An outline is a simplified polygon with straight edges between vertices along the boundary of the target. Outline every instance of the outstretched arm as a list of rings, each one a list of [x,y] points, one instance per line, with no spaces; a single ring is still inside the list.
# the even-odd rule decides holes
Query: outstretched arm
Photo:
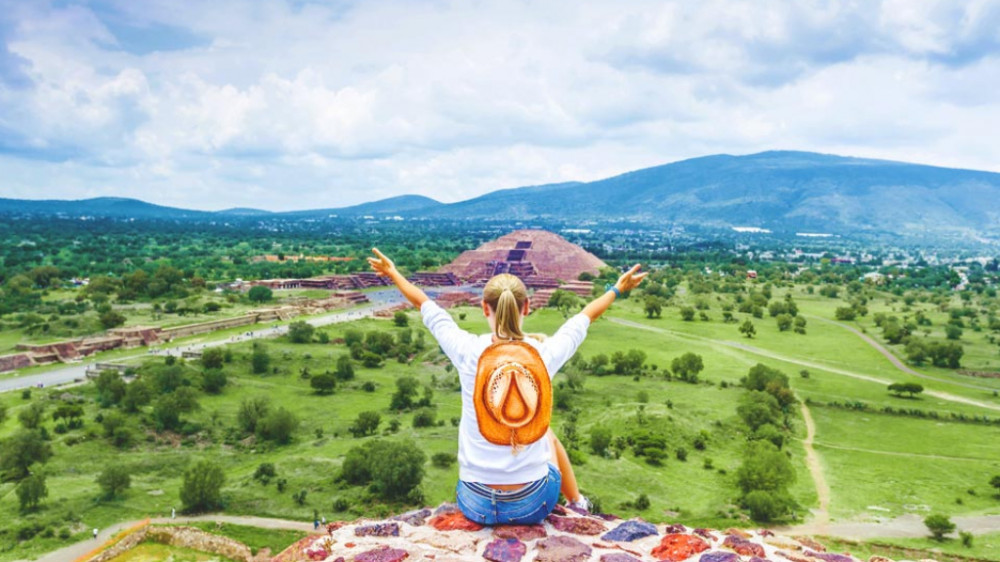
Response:
[[[603,314],[616,298],[616,292],[609,290],[601,296],[592,301],[583,309],[582,313],[589,317],[592,322]],[[615,285],[619,292],[624,293],[638,286],[649,272],[637,273],[641,264],[637,264],[621,276]]]
[[[372,268],[378,275],[390,278],[407,300],[417,308],[420,309],[422,304],[429,299],[423,291],[408,281],[396,268],[393,262],[376,248],[371,249],[378,259],[370,257],[367,260]]]

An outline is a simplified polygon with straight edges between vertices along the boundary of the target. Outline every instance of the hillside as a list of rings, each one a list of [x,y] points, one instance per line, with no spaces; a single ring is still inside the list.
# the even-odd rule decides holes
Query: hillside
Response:
[[[718,155],[696,158],[636,171],[588,183],[573,182],[499,190],[468,200],[447,204],[420,195],[404,195],[348,207],[276,213],[243,209],[216,212],[192,211],[154,205],[131,199],[103,198],[75,201],[41,201],[0,199],[0,213],[84,215],[122,217],[212,220],[221,217],[248,216],[283,220],[394,215],[445,220],[545,220],[574,221],[629,220],[661,225],[693,225],[718,228],[749,226],[787,233],[807,231],[848,235],[860,233],[927,237],[1000,236],[1000,208],[992,203],[1000,199],[1000,174],[996,173],[803,152],[779,151],[740,156]]]
[[[1000,209],[988,203],[1000,199],[1000,174],[801,152],[768,152],[745,156],[720,155],[697,158],[637,171],[593,182],[506,190],[440,208],[432,215],[445,218],[494,218],[502,208],[513,218],[557,217],[564,219],[624,218],[661,223],[695,224],[720,227],[753,226],[775,230],[828,232],[845,234],[857,231],[888,232],[905,235],[962,231],[997,232],[1000,221]]]

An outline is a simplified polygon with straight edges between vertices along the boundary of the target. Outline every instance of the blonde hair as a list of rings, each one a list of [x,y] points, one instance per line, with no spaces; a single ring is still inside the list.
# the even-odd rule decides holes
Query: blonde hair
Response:
[[[483,301],[489,305],[495,316],[495,332],[497,337],[501,339],[523,340],[525,335],[521,330],[521,311],[528,298],[527,290],[523,282],[516,276],[507,273],[497,275],[490,279],[485,286],[483,292]]]

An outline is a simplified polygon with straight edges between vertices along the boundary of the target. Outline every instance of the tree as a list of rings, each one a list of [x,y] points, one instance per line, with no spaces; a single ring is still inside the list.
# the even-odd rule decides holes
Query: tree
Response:
[[[251,359],[252,371],[256,374],[262,374],[267,372],[270,366],[271,357],[264,346],[255,342]]]
[[[751,517],[758,521],[770,521],[784,515],[795,504],[786,490],[796,479],[795,473],[788,456],[768,441],[758,440],[749,443],[744,453],[742,463],[736,473],[737,483],[742,492],[741,504],[751,511]]]
[[[325,373],[313,376],[310,381],[310,385],[318,394],[322,395],[332,393],[336,385],[336,379],[333,374]]]
[[[364,411],[359,414],[348,430],[355,438],[375,434],[380,423],[381,417],[377,412],[371,411]]]
[[[692,307],[680,307],[680,313],[683,321],[692,321],[694,318],[696,310]]]
[[[288,337],[290,342],[298,344],[311,342],[315,331],[315,327],[308,323],[303,321],[296,321],[288,325]]]
[[[615,351],[612,355],[610,359],[615,374],[632,374],[640,371],[645,363],[646,355],[642,350],[636,349],[631,349],[626,352],[619,351]]]
[[[927,347],[923,342],[916,338],[910,338],[905,347],[905,354],[910,362],[916,365],[922,365],[927,358]]]
[[[45,406],[39,402],[33,402],[27,407],[22,409],[18,415],[19,420],[24,428],[29,429],[37,429],[41,424],[44,418]]]
[[[202,460],[185,472],[180,491],[180,498],[186,511],[191,512],[206,511],[221,507],[221,489],[225,482],[225,474],[219,466],[207,460]]]
[[[351,484],[362,485],[369,485],[382,499],[390,501],[405,499],[418,489],[423,477],[426,457],[420,448],[408,441],[373,440],[348,451],[342,466],[342,478]]]
[[[119,464],[109,464],[101,473],[96,480],[103,492],[102,498],[108,500],[113,499],[129,488],[131,484],[131,479],[129,471],[123,466]]]
[[[404,327],[408,326],[409,318],[407,314],[403,310],[399,310],[394,313],[393,320],[395,326],[400,327]]]
[[[793,321],[793,317],[786,313],[781,313],[775,317],[777,325],[779,331],[787,331],[792,328]]]
[[[225,373],[220,369],[210,369],[202,373],[202,390],[209,394],[219,394],[229,381]]]
[[[688,352],[672,360],[671,367],[671,371],[679,378],[684,381],[694,383],[698,382],[698,375],[704,368],[702,356]]]
[[[224,352],[222,348],[218,347],[211,347],[203,350],[200,359],[202,366],[207,369],[219,369],[223,366],[224,358]]]
[[[6,472],[8,478],[19,479],[27,475],[31,465],[37,462],[43,464],[48,461],[52,454],[51,446],[45,442],[38,431],[22,429],[0,442],[0,468]]]
[[[923,392],[924,388],[923,386],[917,383],[893,383],[887,386],[889,391],[898,395],[905,393],[909,394],[910,399],[915,396],[913,395]]]
[[[286,444],[290,442],[293,434],[299,425],[299,420],[292,412],[282,407],[270,413],[258,422],[256,432],[260,438],[273,441],[279,444]]]
[[[352,361],[349,355],[342,355],[337,359],[335,375],[338,380],[343,381],[353,380],[355,374]]]
[[[931,514],[924,519],[924,524],[932,534],[933,538],[939,541],[943,540],[945,534],[951,533],[955,530],[956,526],[948,516],[941,514]]]
[[[125,316],[120,313],[113,310],[107,310],[99,315],[99,322],[104,329],[110,329],[124,324],[127,319]]]
[[[273,292],[270,288],[263,286],[254,286],[249,291],[247,295],[250,301],[256,303],[263,303],[271,300],[273,296]]]
[[[255,433],[260,420],[264,418],[270,411],[270,401],[265,397],[254,397],[242,399],[237,415],[237,423],[242,430],[247,433]]]
[[[580,303],[580,299],[575,293],[557,288],[550,297],[547,303],[547,307],[555,308],[561,311],[564,317],[569,315],[569,312],[579,307]]]
[[[952,340],[959,340],[963,334],[963,330],[958,326],[953,324],[949,324],[945,326],[945,331],[947,339]]]
[[[995,488],[997,489],[997,493],[1000,494],[1000,474],[993,476],[989,482],[990,486]]]
[[[18,498],[21,512],[24,513],[33,510],[38,506],[42,499],[48,496],[48,492],[45,480],[45,476],[41,474],[33,474],[19,482],[16,489],[16,493]]]
[[[857,313],[854,307],[838,307],[835,311],[835,319],[842,321],[853,321],[856,317]]]
[[[612,440],[612,434],[609,428],[602,427],[595,427],[590,434],[590,445],[592,452],[596,455],[602,456],[606,454]]]
[[[802,316],[795,316],[794,323],[794,327],[793,332],[800,334],[806,334],[806,329],[807,323],[806,319]]]
[[[407,376],[396,379],[397,390],[392,396],[390,403],[390,410],[407,410],[412,408],[415,404],[415,397],[418,391],[419,385],[417,379]]]
[[[737,409],[737,413],[750,430],[755,432],[759,428],[766,424],[779,425],[781,418],[781,406],[775,398],[766,392],[752,390],[740,398],[740,403]]]
[[[648,319],[649,318],[660,318],[662,311],[662,298],[653,295],[649,295],[645,298],[644,305],[644,311]]]
[[[755,327],[751,321],[748,318],[739,328],[739,332],[743,334],[748,338],[752,338],[756,333]]]

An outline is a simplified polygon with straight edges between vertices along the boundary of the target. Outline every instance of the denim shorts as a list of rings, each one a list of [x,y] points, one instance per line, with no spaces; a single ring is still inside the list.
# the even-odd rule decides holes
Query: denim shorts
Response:
[[[561,484],[561,475],[555,466],[550,464],[548,475],[542,479],[532,482],[517,490],[509,491],[500,491],[480,483],[459,481],[456,489],[457,503],[463,514],[470,520],[484,525],[511,524],[527,525],[539,523],[552,512],[558,500]]]

